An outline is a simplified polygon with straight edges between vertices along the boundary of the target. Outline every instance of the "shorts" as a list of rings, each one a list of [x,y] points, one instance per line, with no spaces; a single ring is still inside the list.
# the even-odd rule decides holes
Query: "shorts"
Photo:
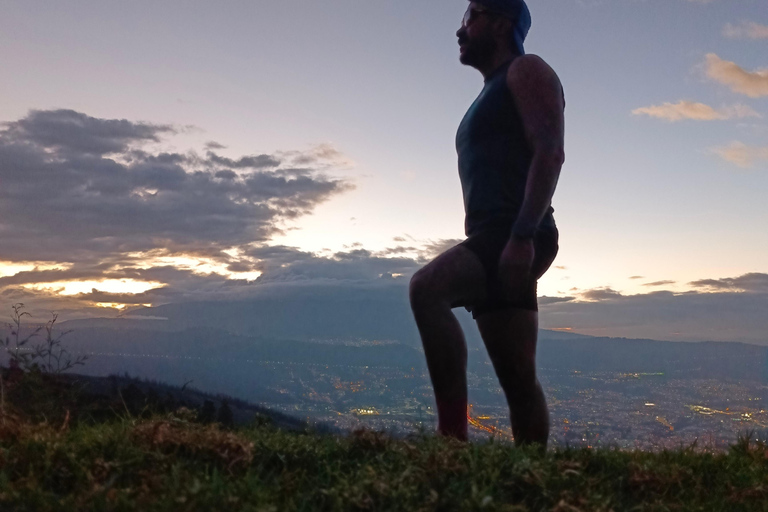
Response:
[[[474,319],[485,313],[512,307],[537,311],[538,307],[537,298],[537,281],[546,271],[555,259],[559,247],[558,242],[559,234],[556,227],[542,227],[537,230],[534,236],[534,261],[532,267],[533,278],[519,301],[511,301],[503,297],[501,284],[497,276],[499,260],[502,252],[510,238],[511,226],[500,228],[493,228],[474,234],[459,244],[467,248],[477,255],[481,262],[486,274],[487,298],[481,303],[464,306],[471,313]]]

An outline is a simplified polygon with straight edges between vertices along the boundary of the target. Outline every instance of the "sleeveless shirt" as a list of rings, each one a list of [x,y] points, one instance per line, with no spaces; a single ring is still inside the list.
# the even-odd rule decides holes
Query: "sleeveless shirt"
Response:
[[[507,71],[512,60],[501,66],[486,78],[484,87],[465,115],[459,126],[456,138],[459,174],[462,187],[465,211],[465,234],[469,236],[487,229],[512,227],[518,215],[523,202],[528,174],[532,159],[532,153],[528,147],[521,117],[506,83]],[[539,227],[555,226],[552,207],[550,205]]]

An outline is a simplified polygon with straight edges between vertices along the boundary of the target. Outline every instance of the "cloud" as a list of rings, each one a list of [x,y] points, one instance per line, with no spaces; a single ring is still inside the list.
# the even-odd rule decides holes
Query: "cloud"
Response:
[[[62,313],[62,319],[109,315],[106,309],[93,308],[93,304],[156,305],[211,301],[248,300],[258,297],[282,295],[286,297],[301,295],[307,290],[335,290],[334,294],[375,292],[393,287],[401,287],[403,297],[407,297],[407,287],[410,277],[423,264],[410,257],[391,257],[387,250],[376,253],[362,249],[343,251],[324,257],[292,247],[259,245],[249,247],[247,251],[239,255],[241,261],[230,263],[229,267],[236,267],[238,271],[258,270],[263,273],[256,279],[237,279],[217,273],[199,273],[195,267],[187,268],[177,265],[143,266],[140,258],[120,258],[120,268],[110,269],[110,263],[87,266],[81,263],[68,269],[50,270],[31,270],[0,278],[0,308],[3,303],[24,302],[36,316],[45,316],[51,309]],[[101,279],[122,280],[128,279],[140,282],[157,282],[163,285],[138,293],[118,293],[96,288],[77,294],[61,296],[56,289],[57,283],[75,280],[84,281]],[[30,284],[35,284],[36,288],[23,288]],[[416,248],[416,253],[424,249]]]
[[[713,52],[706,55],[705,65],[707,76],[717,82],[727,86],[734,92],[742,94],[754,98],[768,96],[768,69],[761,69],[750,72],[743,69],[733,62],[723,60]]]
[[[723,120],[735,118],[758,117],[763,117],[746,105],[736,105],[715,109],[705,104],[681,100],[677,103],[668,103],[647,107],[637,108],[631,112],[635,115],[647,115],[651,117],[662,119],[672,122],[679,121],[687,119],[692,120],[707,121],[714,120]]]
[[[613,300],[622,298],[624,296],[622,294],[608,287],[606,288],[600,288],[588,290],[580,293],[580,299],[588,301],[594,301]]]
[[[443,239],[435,241],[429,241],[425,243],[420,255],[420,260],[424,261],[428,261],[433,259],[447,250],[455,246],[463,241],[463,239]]]
[[[251,248],[266,245],[274,234],[280,233],[298,217],[311,214],[315,207],[353,188],[351,181],[328,176],[343,155],[329,145],[306,150],[232,157],[216,153],[224,146],[209,142],[206,153],[168,153],[153,148],[181,130],[172,126],[116,119],[99,119],[71,110],[37,110],[18,120],[0,125],[0,261],[29,269],[0,279],[0,292],[5,299],[30,296],[44,304],[56,303],[59,283],[79,281],[129,280],[164,284],[128,300],[128,294],[110,294],[124,303],[142,303],[177,300],[209,294],[238,293],[267,264],[247,254]],[[110,303],[104,290],[57,299],[64,309],[91,306],[97,298]],[[39,262],[44,268],[34,268],[26,262]]]
[[[281,304],[294,304],[310,297],[325,300],[330,296],[341,302],[372,308],[366,318],[382,320],[378,301],[382,294],[398,298],[407,310],[407,288],[410,275],[421,266],[420,262],[408,257],[389,257],[363,249],[353,249],[322,257],[293,247],[264,245],[252,248],[250,253],[240,257],[255,262],[264,273],[254,281],[227,278],[218,274],[196,274],[193,270],[169,266],[138,267],[108,270],[109,263],[88,269],[63,269],[59,271],[35,270],[0,282],[0,306],[19,301],[28,303],[35,319],[47,320],[50,310],[61,312],[62,319],[71,317],[69,312],[77,310],[77,316],[105,316],[105,310],[92,307],[93,303],[150,304],[200,303],[210,301],[255,301],[260,298]],[[539,297],[542,328],[569,326],[573,332],[601,336],[698,341],[742,341],[767,344],[768,320],[768,273],[753,273],[734,277],[698,280],[691,283],[692,291],[680,293],[665,291],[627,295],[608,287],[582,291],[573,289],[567,297]],[[48,290],[24,289],[12,284],[64,278],[90,278],[100,273],[110,276],[161,282],[165,285],[136,294],[111,293],[96,289],[63,298]],[[316,321],[306,306],[301,321]],[[411,318],[402,317],[400,328],[412,327]]]
[[[211,151],[207,152],[208,161],[216,165],[222,166],[228,169],[254,169],[277,168],[281,163],[281,161],[270,155],[265,154],[253,156],[245,156],[235,160],[220,156]]]
[[[749,146],[737,141],[735,141],[727,146],[713,148],[711,151],[727,162],[733,163],[739,167],[747,169],[755,167],[759,162],[768,162],[768,147],[759,147]]]
[[[643,276],[636,275],[634,276],[629,277],[630,280],[635,280],[642,279],[645,277]]]
[[[152,142],[159,142],[161,134],[176,133],[175,129],[169,125],[159,125],[115,119],[97,119],[72,110],[58,109],[60,110],[32,110],[26,117],[15,122],[5,123],[4,139],[27,143],[54,151],[61,156],[88,155],[101,156],[107,154],[125,152],[132,144]]]
[[[568,326],[575,332],[589,335],[686,341],[740,341],[768,345],[768,314],[768,273],[750,273],[735,277],[697,280],[688,284],[694,289],[686,292],[657,291],[626,296],[608,288],[589,290],[578,295],[576,300],[543,304],[541,310],[540,321],[543,328]]]
[[[748,21],[743,21],[738,25],[734,25],[728,22],[723,29],[723,34],[725,37],[737,39],[768,39],[768,26]]]
[[[693,287],[707,291],[729,291],[759,293],[768,293],[768,274],[764,273],[749,273],[734,278],[706,279],[695,281],[688,283]]]
[[[328,177],[324,172],[330,168],[314,151],[310,152],[313,165],[304,167],[283,166],[280,156],[264,154],[227,158],[210,151],[206,154],[150,152],[145,146],[148,142],[158,142],[175,131],[171,126],[96,118],[69,110],[31,111],[26,118],[6,124],[0,135],[0,234],[0,260],[23,261],[92,262],[122,254],[159,250],[169,253],[221,254],[224,249],[267,240],[287,222],[312,212],[316,206],[353,187],[348,181]]]
[[[385,250],[378,254],[364,249],[355,249],[336,253],[329,257],[321,257],[295,248],[280,246],[261,246],[248,251],[248,255],[258,261],[256,268],[264,273],[256,281],[257,286],[269,283],[308,283],[313,282],[366,283],[371,284],[382,278],[390,278],[395,274],[406,280],[422,265],[414,259],[407,257],[390,257],[391,251]]]
[[[764,313],[768,308],[768,294],[751,294],[726,292],[677,294],[669,292],[656,292],[652,293],[624,296],[620,299],[589,302],[575,301],[546,305],[540,309],[540,324],[542,328],[569,326],[574,332],[598,336],[642,338],[678,341],[737,341],[768,345],[768,318]]]
[[[677,281],[669,280],[661,280],[663,281],[659,281],[648,283],[643,284],[643,286],[650,287],[655,287],[668,285],[677,283],[675,282]]]
[[[569,302],[575,300],[575,297],[569,297],[571,296],[563,297],[555,297],[543,296],[538,298],[538,304],[541,306],[559,303]]]

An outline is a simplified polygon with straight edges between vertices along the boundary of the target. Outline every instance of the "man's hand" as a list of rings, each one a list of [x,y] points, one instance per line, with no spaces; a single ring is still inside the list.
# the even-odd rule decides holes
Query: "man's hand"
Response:
[[[515,302],[522,300],[533,276],[531,274],[532,266],[535,254],[533,238],[520,238],[512,236],[505,247],[500,257],[498,273],[503,293],[506,299]]]

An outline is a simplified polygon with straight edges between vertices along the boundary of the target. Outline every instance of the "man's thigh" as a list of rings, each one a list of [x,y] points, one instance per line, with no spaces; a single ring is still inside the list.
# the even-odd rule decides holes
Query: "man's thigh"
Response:
[[[475,319],[481,336],[495,367],[502,363],[517,369],[526,368],[535,363],[538,327],[538,311],[515,307],[508,307],[490,311]]]
[[[485,271],[480,260],[472,251],[461,245],[457,245],[446,251],[414,274],[411,284],[411,297],[413,302],[415,295],[425,294],[433,297],[437,296],[449,303],[452,308],[473,304],[484,301],[487,295],[487,289]]]

